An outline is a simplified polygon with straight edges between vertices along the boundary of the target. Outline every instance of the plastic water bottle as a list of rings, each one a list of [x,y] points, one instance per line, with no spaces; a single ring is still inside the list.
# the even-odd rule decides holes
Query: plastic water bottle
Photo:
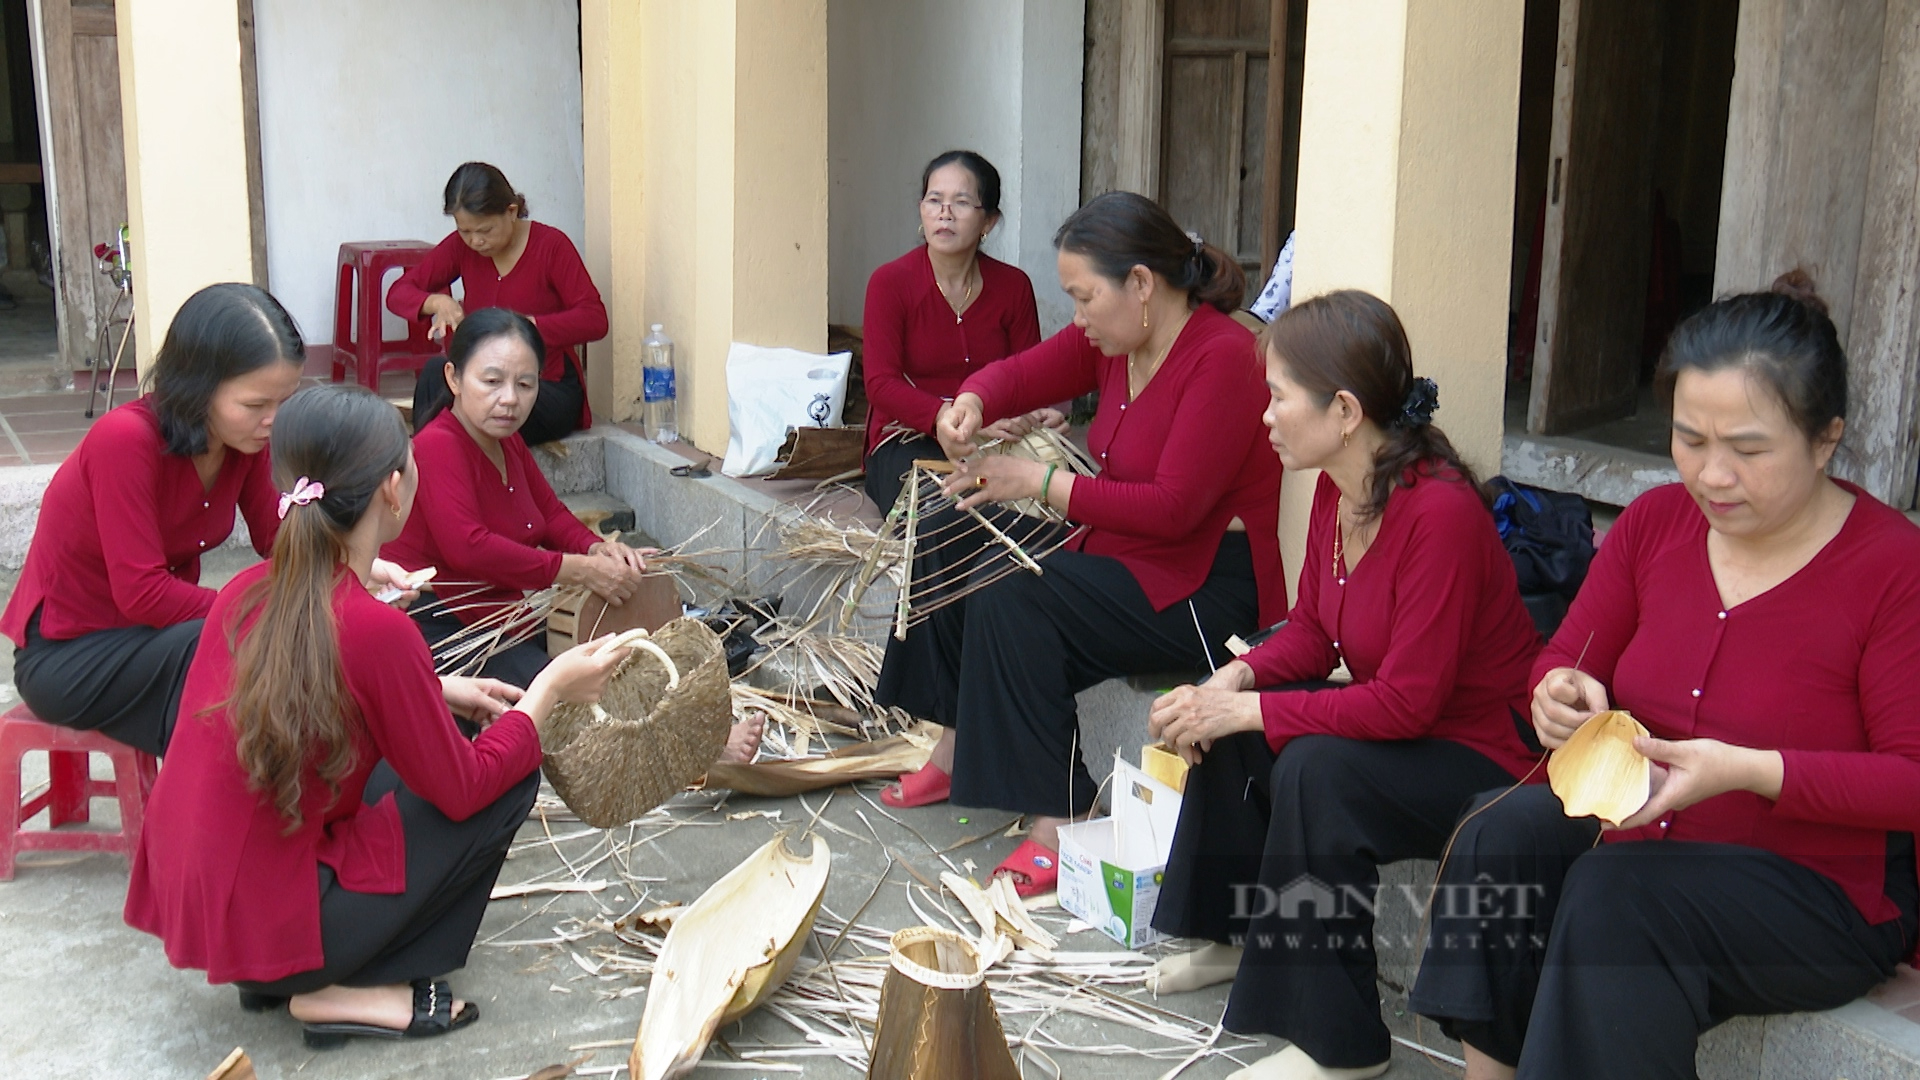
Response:
[[[650,334],[643,340],[643,430],[646,438],[657,443],[678,442],[676,407],[676,383],[673,341],[664,334],[662,324],[652,324]]]

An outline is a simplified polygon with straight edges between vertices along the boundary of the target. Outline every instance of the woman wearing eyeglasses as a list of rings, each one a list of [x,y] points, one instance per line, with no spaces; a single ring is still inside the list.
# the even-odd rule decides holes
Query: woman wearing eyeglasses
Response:
[[[999,222],[1000,178],[994,166],[974,151],[952,150],[935,157],[922,172],[921,229],[925,244],[878,268],[870,278],[865,302],[863,368],[869,407],[866,446],[866,491],[883,512],[894,504],[914,459],[944,457],[932,434],[937,415],[967,377],[989,364],[1040,342],[1034,289],[1025,271],[981,253],[980,244]],[[1001,422],[986,437],[1019,437],[1038,423],[1064,427],[1067,419],[1057,409],[1043,409]]]

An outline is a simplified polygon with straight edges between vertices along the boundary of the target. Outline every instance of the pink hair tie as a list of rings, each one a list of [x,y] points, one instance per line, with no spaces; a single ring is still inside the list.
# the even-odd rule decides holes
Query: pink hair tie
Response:
[[[303,475],[298,480],[291,492],[281,494],[278,509],[278,517],[284,520],[291,506],[298,505],[303,506],[318,500],[325,495],[325,486],[317,481],[311,481]]]

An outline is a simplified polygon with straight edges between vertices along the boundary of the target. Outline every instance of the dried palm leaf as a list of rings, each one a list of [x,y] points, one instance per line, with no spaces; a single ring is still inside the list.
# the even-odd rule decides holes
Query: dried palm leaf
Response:
[[[983,453],[1010,456],[1058,466],[1078,476],[1093,476],[1099,471],[1096,463],[1069,437],[1051,427],[1037,427],[1019,439],[987,443],[981,448]],[[1027,499],[1005,504],[1024,515],[1063,522],[1065,517],[1041,500]]]
[[[661,1080],[692,1072],[717,1027],[752,1010],[790,975],[818,911],[828,877],[832,853],[817,834],[805,859],[790,852],[782,833],[723,877],[676,917],[654,964],[641,1025],[628,1064],[635,1080]]]
[[[730,789],[745,794],[766,797],[782,797],[862,780],[889,779],[914,771],[925,765],[940,734],[939,725],[922,722],[913,733],[892,736],[871,742],[855,743],[832,751],[823,756],[798,760],[764,761],[750,764],[717,763],[707,772],[706,787]]]
[[[1634,738],[1649,735],[1648,730],[1626,711],[1608,710],[1592,715],[1549,759],[1547,768],[1551,788],[1560,799],[1568,817],[1596,816],[1610,824],[1619,825],[1646,804],[1651,795],[1651,764],[1633,745]]]
[[[877,1011],[868,1080],[1016,1080],[1020,1076],[986,982],[987,965],[973,944],[954,932],[931,927],[915,927],[893,934],[889,963]]]
[[[940,881],[958,899],[981,929],[982,934],[978,947],[981,953],[990,956],[1004,951],[996,946],[993,939],[1002,936],[1043,960],[1051,959],[1059,942],[1038,924],[1027,911],[1009,877],[996,877],[985,889],[954,873],[941,873]]]

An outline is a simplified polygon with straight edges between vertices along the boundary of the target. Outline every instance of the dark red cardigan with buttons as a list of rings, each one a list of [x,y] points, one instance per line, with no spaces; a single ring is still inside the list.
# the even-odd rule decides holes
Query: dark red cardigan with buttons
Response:
[[[940,406],[972,372],[1041,341],[1033,285],[1023,270],[981,254],[978,259],[982,288],[963,315],[957,317],[935,280],[925,245],[877,268],[869,279],[863,319],[863,379],[869,401],[866,452],[871,453],[893,422],[930,435]]]
[[[1076,478],[1067,516],[1085,528],[1072,545],[1080,551],[1117,558],[1132,573],[1157,611],[1190,597],[1206,579],[1228,524],[1237,516],[1244,524],[1253,556],[1263,626],[1285,616],[1286,593],[1277,532],[1281,466],[1267,439],[1262,417],[1269,397],[1252,333],[1221,312],[1205,305],[1195,310],[1138,400],[1130,396],[1126,355],[1107,357],[1074,325],[1039,345],[992,365],[968,378],[960,389],[980,395],[988,423],[1099,390],[1100,404],[1088,432],[1088,447],[1103,468],[1099,476]]]
[[[1261,687],[1326,678],[1344,658],[1354,679],[1350,686],[1317,693],[1278,691],[1260,695],[1266,735],[1276,753],[1293,737],[1320,733],[1365,740],[1446,739],[1476,750],[1517,777],[1539,763],[1521,740],[1514,716],[1528,717],[1531,667],[1543,643],[1522,601],[1512,560],[1503,546],[1490,513],[1475,491],[1453,476],[1413,475],[1414,484],[1392,492],[1371,545],[1358,563],[1335,570],[1332,558],[1340,491],[1324,472],[1315,494],[1297,600],[1283,629],[1244,658]]]
[[[206,970],[209,982],[271,981],[324,966],[317,868],[328,865],[343,888],[360,894],[393,895],[406,890],[406,837],[393,793],[367,805],[362,798],[374,766],[385,760],[408,790],[457,822],[480,811],[541,766],[538,733],[527,714],[510,710],[470,742],[461,735],[444,701],[425,642],[409,616],[373,599],[351,574],[343,573],[333,595],[341,671],[359,715],[352,729],[353,763],[333,791],[310,761],[302,777],[300,827],[291,831],[268,797],[254,788],[238,756],[236,730],[223,705],[232,695],[235,670],[232,636],[236,600],[268,572],[265,564],[244,570],[220,593],[183,688],[179,723],[147,808],[146,824],[132,862],[123,917],[129,925],[162,938],[168,960],[177,967]]]
[[[0,622],[0,631],[17,645],[25,643],[26,627],[36,609],[40,611],[39,635],[48,640],[69,640],[96,631],[137,626],[161,628],[206,616],[217,593],[198,585],[201,554],[222,544],[233,531],[236,509],[245,517],[253,547],[265,556],[278,530],[277,502],[268,453],[227,452],[211,487],[203,487],[191,457],[167,453],[150,397],[140,397],[101,416],[49,482],[20,578]]]
[[[1785,778],[1778,800],[1735,791],[1702,801],[1642,830],[1606,833],[1607,840],[1669,839],[1746,844],[1772,851],[1837,882],[1870,924],[1896,918],[1895,906],[1884,896],[1887,832],[1920,832],[1920,710],[1913,705],[1913,678],[1920,669],[1920,528],[1858,488],[1842,483],[1857,499],[1842,529],[1805,567],[1777,586],[1730,609],[1723,606],[1708,560],[1706,519],[1682,485],[1664,485],[1633,501],[1610,530],[1568,616],[1534,666],[1535,681],[1554,668],[1578,666],[1607,686],[1613,706],[1630,711],[1656,737],[1672,740],[1704,738],[1783,753]]]
[[[463,309],[469,312],[491,307],[507,308],[533,319],[547,348],[540,377],[546,381],[560,380],[565,366],[572,365],[585,387],[584,369],[579,356],[580,347],[606,337],[610,326],[605,305],[572,241],[561,231],[538,222],[530,222],[526,247],[510,272],[500,276],[491,257],[475,253],[456,232],[449,234],[418,264],[404,272],[387,291],[387,308],[404,319],[419,321],[421,308],[432,294],[448,294],[453,280],[463,282]],[[591,414],[583,398],[579,428],[591,427]]]
[[[518,433],[502,441],[506,479],[449,408],[432,419],[413,441],[419,480],[414,507],[400,537],[382,547],[381,556],[411,570],[436,567],[435,594],[463,621],[471,623],[502,606],[520,600],[526,591],[546,588],[555,582],[564,554],[582,554],[599,541],[559,500]]]

